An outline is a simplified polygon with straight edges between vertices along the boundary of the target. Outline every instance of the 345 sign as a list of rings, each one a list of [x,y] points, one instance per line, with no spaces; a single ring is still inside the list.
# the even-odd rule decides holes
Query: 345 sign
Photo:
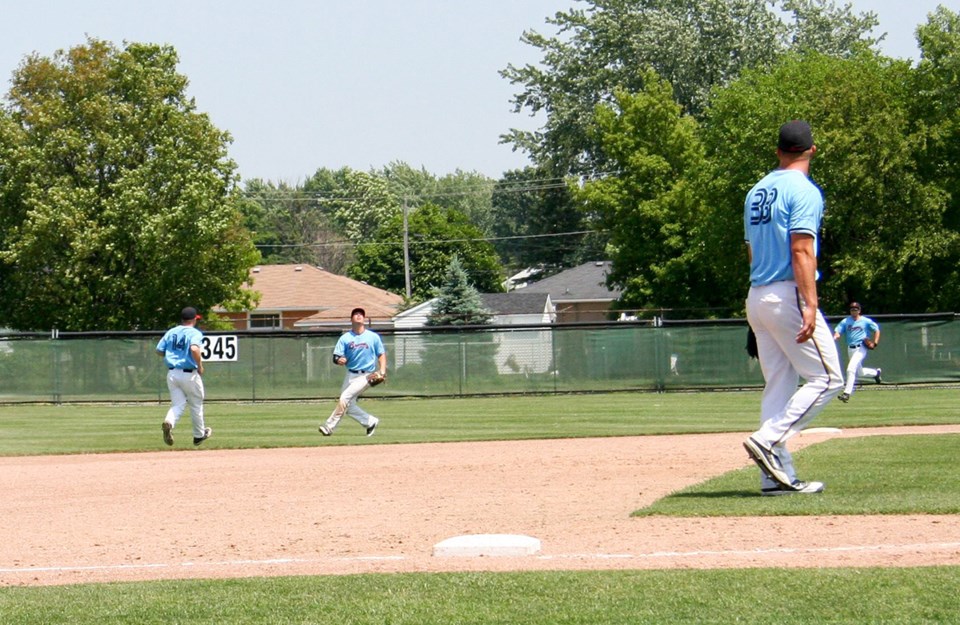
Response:
[[[236,335],[224,335],[206,336],[202,337],[203,350],[202,348],[202,358],[204,362],[233,362],[238,360],[238,343]]]

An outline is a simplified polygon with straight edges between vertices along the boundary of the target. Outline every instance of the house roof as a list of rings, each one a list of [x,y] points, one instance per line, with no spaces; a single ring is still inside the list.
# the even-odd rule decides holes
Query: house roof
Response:
[[[539,281],[530,283],[521,289],[523,292],[538,293],[549,293],[554,303],[578,301],[610,301],[617,300],[621,293],[619,289],[611,289],[606,286],[606,277],[611,268],[611,261],[593,261],[564,271]]]
[[[483,305],[496,315],[531,314],[542,314],[546,307],[549,293],[523,292],[513,291],[506,293],[490,293],[480,294]]]
[[[514,291],[506,293],[479,294],[484,306],[498,318],[535,315],[542,316],[548,312],[548,304],[552,304],[548,293],[525,293]],[[409,327],[417,327],[426,323],[427,318],[432,312],[437,299],[436,297],[397,314],[393,319],[398,326]]]
[[[319,311],[307,318],[314,321],[341,321],[349,319],[351,309],[359,305],[366,310],[368,318],[380,320],[392,318],[403,298],[388,291],[308,265],[285,264],[281,265],[262,265],[254,267],[250,273],[251,278],[245,286],[262,294],[256,311]]]

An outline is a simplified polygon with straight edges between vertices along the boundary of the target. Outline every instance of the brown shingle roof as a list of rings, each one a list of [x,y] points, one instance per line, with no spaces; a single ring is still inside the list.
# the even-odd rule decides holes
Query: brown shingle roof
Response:
[[[276,311],[319,311],[308,318],[313,321],[342,321],[348,319],[352,308],[360,305],[366,310],[368,318],[380,320],[392,318],[402,300],[401,296],[346,277],[334,274],[310,265],[260,265],[251,270],[252,283],[244,285],[262,294],[257,310],[261,312]]]

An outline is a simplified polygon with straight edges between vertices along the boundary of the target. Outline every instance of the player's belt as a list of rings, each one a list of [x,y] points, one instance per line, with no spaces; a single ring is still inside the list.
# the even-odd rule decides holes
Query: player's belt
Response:
[[[184,369],[168,368],[171,370],[180,370],[187,373],[191,373],[194,372],[194,369],[190,368],[191,369]]]
[[[850,349],[855,349],[861,347],[862,343],[857,343],[855,344],[848,345]]]
[[[367,371],[350,369],[348,370],[350,373],[357,374],[368,373]]]

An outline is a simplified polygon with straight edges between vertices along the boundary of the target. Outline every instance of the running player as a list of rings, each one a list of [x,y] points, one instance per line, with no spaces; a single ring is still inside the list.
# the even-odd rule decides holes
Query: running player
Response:
[[[848,365],[846,371],[846,385],[843,392],[837,398],[844,403],[848,402],[854,391],[854,387],[858,377],[863,376],[873,378],[878,385],[882,382],[882,369],[864,367],[863,363],[869,351],[866,342],[869,338],[874,348],[879,344],[880,332],[878,324],[868,317],[861,315],[861,305],[855,301],[849,305],[850,315],[842,320],[835,328],[834,339],[838,341],[843,334],[848,347]]]
[[[368,437],[373,435],[380,420],[357,406],[357,398],[368,388],[367,375],[375,371],[385,376],[387,368],[386,354],[381,337],[375,332],[366,328],[366,316],[364,308],[358,307],[351,310],[351,329],[340,337],[334,349],[333,356],[333,363],[347,368],[341,388],[341,393],[337,405],[325,423],[319,427],[319,432],[325,436],[332,435],[344,413],[350,416],[363,426]]]

